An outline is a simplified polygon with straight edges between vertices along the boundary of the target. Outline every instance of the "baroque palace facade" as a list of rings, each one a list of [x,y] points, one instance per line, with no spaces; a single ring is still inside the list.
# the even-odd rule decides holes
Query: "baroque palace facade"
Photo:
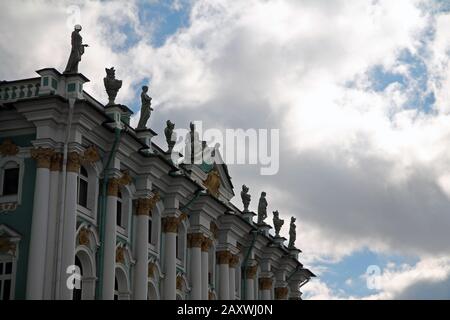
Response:
[[[0,299],[129,299],[244,300],[301,299],[300,287],[315,276],[298,261],[300,250],[284,244],[287,239],[269,234],[269,226],[253,222],[255,213],[239,209],[229,201],[235,196],[226,164],[200,165],[175,165],[167,152],[150,140],[157,134],[150,129],[132,129],[129,124],[132,111],[125,106],[112,103],[103,105],[83,90],[83,84],[90,80],[79,73],[61,73],[51,67],[37,71],[38,77],[0,83]]]

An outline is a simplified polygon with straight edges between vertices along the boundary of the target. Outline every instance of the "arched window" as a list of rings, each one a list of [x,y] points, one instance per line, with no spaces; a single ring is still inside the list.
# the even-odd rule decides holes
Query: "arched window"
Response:
[[[85,167],[81,166],[80,168],[80,172],[78,178],[78,204],[83,207],[86,208],[88,207],[88,192],[89,178],[88,173]]]
[[[124,228],[123,224],[122,209],[122,194],[120,190],[119,189],[117,196],[117,211],[116,220],[117,226]]]
[[[10,300],[12,295],[13,265],[13,261],[10,259],[1,259],[0,262],[0,300]]]
[[[20,199],[21,189],[23,174],[23,160],[9,160],[5,158],[0,165],[0,202],[16,202],[20,205]]]

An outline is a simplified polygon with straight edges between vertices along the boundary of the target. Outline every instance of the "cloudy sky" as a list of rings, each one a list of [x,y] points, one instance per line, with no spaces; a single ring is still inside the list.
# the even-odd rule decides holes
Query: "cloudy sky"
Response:
[[[104,68],[115,66],[117,77],[125,82],[116,100],[138,112],[140,85],[149,84],[155,110],[150,121],[151,127],[161,135],[156,139],[164,145],[162,131],[168,118],[185,129],[191,120],[201,120],[207,128],[280,129],[280,171],[274,176],[261,176],[258,166],[229,166],[237,194],[242,184],[247,184],[253,197],[252,208],[256,209],[258,195],[263,190],[267,192],[270,212],[277,210],[287,222],[292,215],[297,217],[298,233],[297,246],[304,250],[300,259],[320,277],[304,287],[304,299],[383,299],[450,298],[450,2],[443,0],[231,0],[44,1],[1,0],[0,5],[0,81],[35,76],[34,71],[44,67],[55,67],[63,72],[70,49],[70,33],[75,23],[82,23],[84,42],[90,45],[80,65],[80,71],[92,81],[84,88],[101,101],[107,102],[103,87]],[[379,271],[379,278],[367,277],[367,268]]]

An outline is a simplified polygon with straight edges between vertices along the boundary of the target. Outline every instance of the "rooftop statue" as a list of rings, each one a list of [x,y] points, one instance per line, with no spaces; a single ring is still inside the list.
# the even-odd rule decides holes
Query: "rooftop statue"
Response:
[[[173,149],[176,142],[177,136],[175,132],[174,131],[175,124],[173,123],[169,120],[167,120],[166,125],[164,132],[168,146],[168,153],[171,153]]]
[[[104,83],[106,91],[108,95],[109,101],[107,105],[107,106],[114,105],[117,94],[122,85],[122,81],[115,78],[115,70],[113,66],[112,68],[108,69],[109,68],[105,68],[106,73],[106,77],[104,79]]]
[[[150,118],[151,112],[155,109],[151,108],[151,104],[152,98],[147,94],[148,90],[148,86],[144,86],[142,87],[141,100],[141,104],[142,102],[141,108],[140,119],[138,124],[137,129],[146,129],[146,125],[149,118]]]
[[[244,207],[244,212],[248,212],[250,210],[248,210],[251,199],[251,195],[248,193],[249,189],[246,185],[244,185],[242,186],[241,197]]]
[[[295,223],[296,219],[295,217],[291,217],[290,227],[289,234],[290,238],[288,248],[293,248],[295,247],[296,235],[296,227]]]
[[[81,57],[84,53],[85,49],[88,45],[82,43],[82,38],[80,32],[82,29],[81,25],[75,25],[74,30],[71,35],[71,51],[67,65],[65,69],[64,73],[78,73],[78,65],[81,60]]]
[[[278,211],[274,211],[273,214],[273,222],[275,230],[275,237],[280,237],[280,233],[279,235],[282,226],[284,225],[284,220],[283,220],[279,218],[279,213]]]
[[[197,163],[197,164],[202,162],[202,140],[201,142],[199,136],[198,131],[197,133],[195,129],[195,125],[192,121],[190,124],[190,132],[186,135],[185,158],[185,163],[193,164]]]
[[[266,193],[264,192],[262,192],[259,200],[258,209],[258,224],[263,224],[265,219],[267,218],[267,208],[268,204],[266,198]]]

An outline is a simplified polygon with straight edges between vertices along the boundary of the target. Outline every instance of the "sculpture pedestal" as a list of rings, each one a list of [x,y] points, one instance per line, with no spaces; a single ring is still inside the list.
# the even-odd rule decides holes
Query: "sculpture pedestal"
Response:
[[[141,149],[141,151],[147,154],[152,154],[153,152],[152,144],[151,140],[154,136],[158,136],[157,135],[153,130],[149,129],[136,129],[135,131],[137,136],[146,146],[145,148]]]
[[[295,248],[288,248],[289,252],[289,255],[294,258],[298,260],[299,253],[303,252],[301,250],[294,247]]]
[[[248,211],[247,212],[243,212],[242,214],[243,218],[249,222],[249,223],[253,225],[254,224],[253,219],[256,215],[254,212]]]
[[[276,245],[281,247],[283,244],[287,239],[283,237],[277,236],[279,237],[275,236],[273,241]]]
[[[256,225],[259,231],[260,230],[265,236],[269,236],[269,231],[272,227],[264,222],[263,222],[259,224],[256,224]]]

